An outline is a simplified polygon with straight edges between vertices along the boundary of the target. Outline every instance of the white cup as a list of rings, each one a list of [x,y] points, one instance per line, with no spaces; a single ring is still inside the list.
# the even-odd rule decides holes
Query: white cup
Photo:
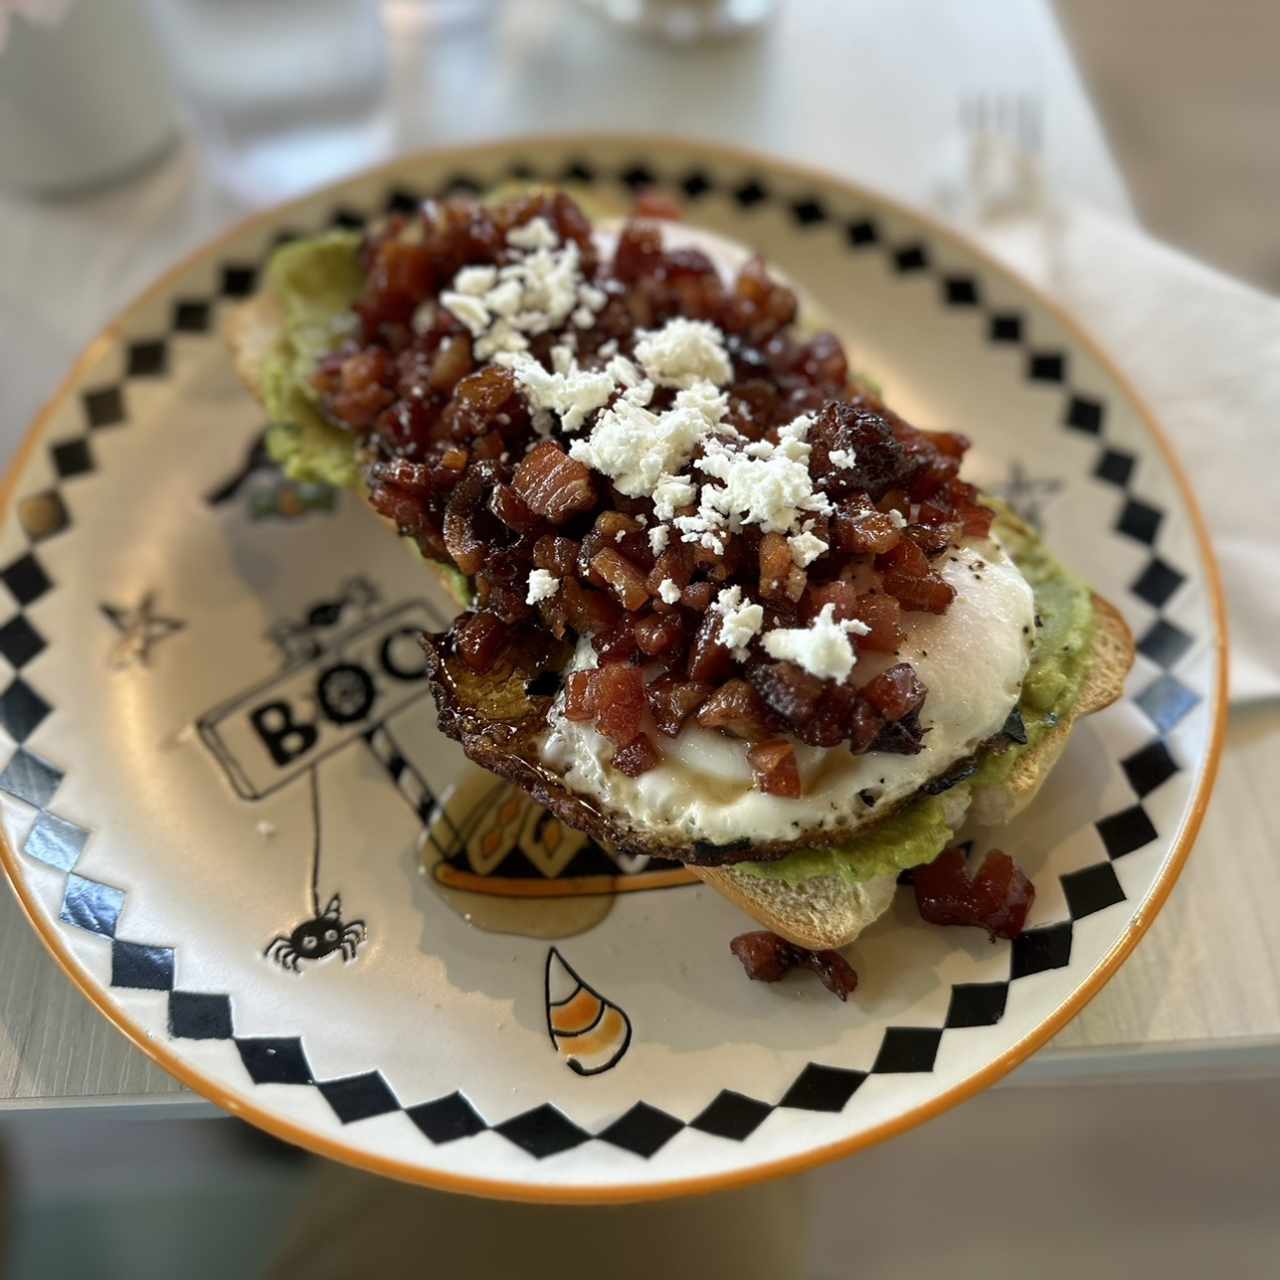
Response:
[[[66,193],[108,183],[138,170],[163,153],[176,135],[177,111],[156,41],[138,0],[78,0],[59,24],[35,25],[18,16],[9,21],[7,42],[0,54],[0,186],[43,194]]]

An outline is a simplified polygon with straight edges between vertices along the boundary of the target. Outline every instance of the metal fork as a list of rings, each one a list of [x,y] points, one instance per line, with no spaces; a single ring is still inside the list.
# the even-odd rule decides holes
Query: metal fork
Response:
[[[1043,144],[1043,110],[1039,97],[1029,93],[981,93],[962,97],[959,104],[959,124],[968,140],[966,167],[968,201],[976,218],[987,220],[1036,212],[1044,207],[1045,193],[1040,157]]]

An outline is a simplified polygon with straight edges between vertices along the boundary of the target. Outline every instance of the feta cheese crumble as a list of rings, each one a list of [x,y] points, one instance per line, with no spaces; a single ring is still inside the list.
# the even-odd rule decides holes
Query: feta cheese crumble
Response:
[[[732,369],[720,330],[710,322],[675,318],[666,323],[661,330],[642,332],[635,346],[635,355],[649,378],[659,386],[689,388],[701,380],[719,385],[730,381]]]
[[[747,646],[763,626],[763,609],[760,604],[748,601],[744,603],[740,585],[720,590],[714,606],[723,618],[717,637],[717,642],[731,650],[734,658],[740,662],[745,661],[748,655]]]
[[[797,566],[804,568],[827,552],[829,545],[807,530],[787,538],[793,558]]]
[[[558,592],[560,585],[560,579],[545,569],[535,568],[529,574],[526,603],[533,605],[543,600],[551,598]]]
[[[659,585],[658,593],[663,602],[674,605],[681,599],[681,589],[669,578],[665,578]]]
[[[793,662],[809,673],[821,679],[843,680],[848,676],[856,662],[856,657],[848,635],[868,635],[870,628],[859,620],[835,621],[834,605],[828,602],[808,628],[779,628],[764,634],[763,644],[767,653],[776,660]]]

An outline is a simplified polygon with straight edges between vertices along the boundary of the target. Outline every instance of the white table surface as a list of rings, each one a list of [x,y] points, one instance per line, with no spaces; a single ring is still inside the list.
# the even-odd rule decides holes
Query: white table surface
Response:
[[[514,0],[489,23],[438,32],[421,29],[414,0],[382,5],[392,32],[388,94],[356,127],[297,135],[290,141],[247,132],[235,147],[214,135],[207,114],[157,169],[118,190],[48,204],[0,194],[0,454],[12,452],[27,422],[79,349],[118,308],[163,268],[251,208],[412,147],[520,133],[610,129],[688,133],[759,147],[842,172],[917,204],[928,204],[959,153],[959,102],[976,93],[1035,93],[1044,115],[1044,167],[1049,185],[1120,218],[1133,217],[1125,188],[1047,5],[1031,0],[986,11],[986,26],[975,26],[972,7],[938,0],[783,1],[779,19],[757,39],[678,51],[614,31],[566,0]],[[1155,1074],[1175,1077],[1280,1072],[1280,935],[1270,915],[1280,897],[1280,816],[1264,804],[1280,764],[1280,708],[1233,713],[1217,794],[1189,867],[1150,933],[1100,996],[1014,1079],[1013,1083]],[[128,1044],[70,985],[23,922],[15,900],[0,893],[0,1109],[129,1102],[192,1111],[204,1105]]]

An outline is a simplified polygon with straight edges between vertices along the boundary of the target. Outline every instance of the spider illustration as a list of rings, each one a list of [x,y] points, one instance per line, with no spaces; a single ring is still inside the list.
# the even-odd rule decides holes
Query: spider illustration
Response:
[[[302,962],[317,960],[340,950],[345,964],[355,959],[358,948],[368,935],[364,920],[342,921],[340,895],[335,893],[321,912],[315,917],[299,924],[287,935],[279,934],[266,946],[263,955],[287,969],[299,974]]]

